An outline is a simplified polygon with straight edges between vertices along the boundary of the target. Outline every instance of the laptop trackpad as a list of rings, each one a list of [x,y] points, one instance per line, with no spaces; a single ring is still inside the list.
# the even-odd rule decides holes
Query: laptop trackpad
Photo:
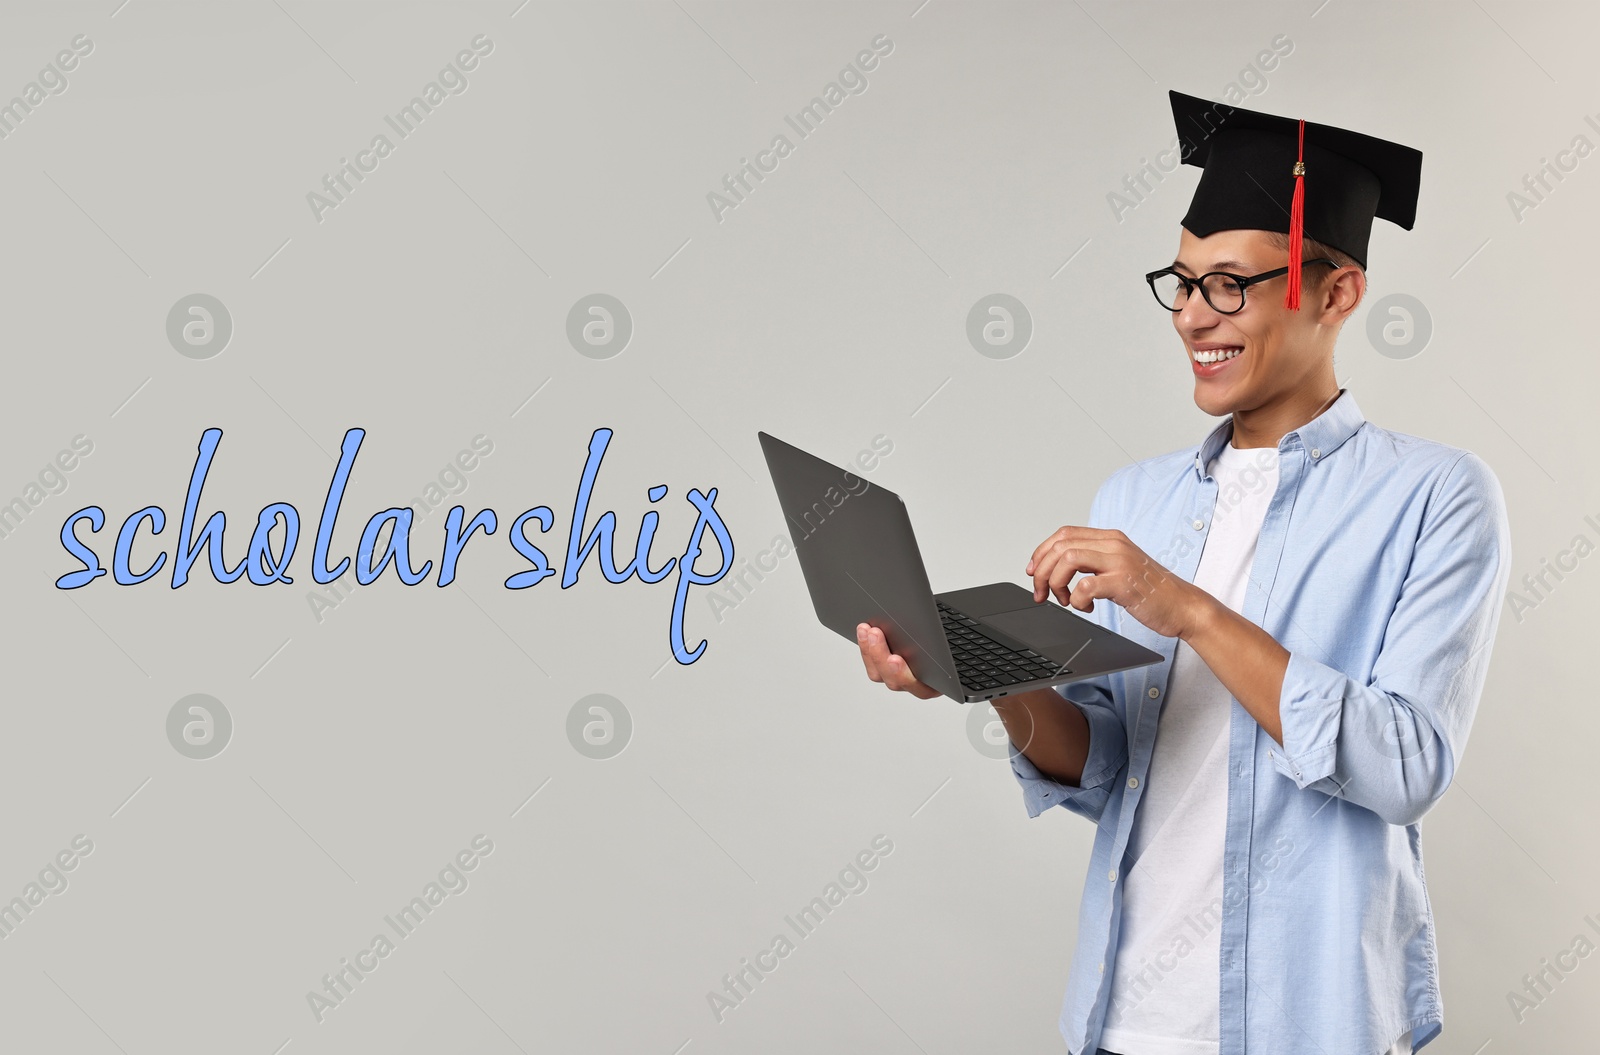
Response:
[[[984,616],[982,621],[1036,650],[1074,648],[1082,644],[1092,633],[1081,618],[1052,603],[1041,602],[1027,608]]]

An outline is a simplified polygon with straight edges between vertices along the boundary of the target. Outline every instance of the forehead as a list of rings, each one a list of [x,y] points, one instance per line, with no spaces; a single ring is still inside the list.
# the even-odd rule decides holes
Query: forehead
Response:
[[[1204,238],[1197,237],[1187,229],[1180,226],[1180,240],[1174,263],[1184,264],[1195,274],[1215,269],[1236,270],[1242,266],[1263,270],[1281,265],[1288,252],[1272,244],[1266,231],[1250,229],[1240,229],[1216,231]]]

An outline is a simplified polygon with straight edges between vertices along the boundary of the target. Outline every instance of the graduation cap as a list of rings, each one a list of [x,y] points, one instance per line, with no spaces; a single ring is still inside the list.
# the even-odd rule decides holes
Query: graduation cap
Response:
[[[1308,237],[1342,251],[1365,267],[1373,218],[1383,218],[1409,231],[1414,226],[1422,154],[1416,149],[1341,128],[1252,111],[1169,90],[1183,162],[1204,169],[1182,226],[1200,238],[1222,229],[1254,229],[1285,233],[1289,236],[1289,272],[1285,306],[1298,311],[1301,288],[1302,237]]]

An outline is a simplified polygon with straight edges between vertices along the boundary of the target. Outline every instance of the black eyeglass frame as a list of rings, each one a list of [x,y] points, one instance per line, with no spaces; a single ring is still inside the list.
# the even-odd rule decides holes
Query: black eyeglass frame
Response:
[[[1162,301],[1155,285],[1156,279],[1169,274],[1177,278],[1183,286],[1185,299],[1193,293],[1193,287],[1198,285],[1207,304],[1220,314],[1234,314],[1242,311],[1247,302],[1247,289],[1254,284],[1288,274],[1290,268],[1286,266],[1252,276],[1242,276],[1231,272],[1219,271],[1209,272],[1194,278],[1183,275],[1170,266],[1146,274],[1145,278],[1159,304],[1175,314],[1182,311],[1183,307],[1171,308]],[[1240,303],[1237,308],[1230,310],[1221,309],[1211,301],[1205,282],[1212,275],[1222,275],[1232,280],[1238,285],[1240,293]],[[1316,258],[1302,262],[1302,267],[1318,263],[1325,263],[1340,267],[1337,261],[1327,258]]]

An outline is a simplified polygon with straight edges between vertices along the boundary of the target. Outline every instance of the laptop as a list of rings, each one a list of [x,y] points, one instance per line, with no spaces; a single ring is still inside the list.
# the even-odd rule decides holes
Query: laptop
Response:
[[[1034,602],[1032,590],[1008,581],[933,594],[905,505],[897,494],[761,431],[759,438],[817,616],[823,625],[856,644],[856,625],[865,622],[883,629],[890,651],[903,657],[917,678],[955,700],[970,704],[1164,661],[1164,657],[1053,601]]]

